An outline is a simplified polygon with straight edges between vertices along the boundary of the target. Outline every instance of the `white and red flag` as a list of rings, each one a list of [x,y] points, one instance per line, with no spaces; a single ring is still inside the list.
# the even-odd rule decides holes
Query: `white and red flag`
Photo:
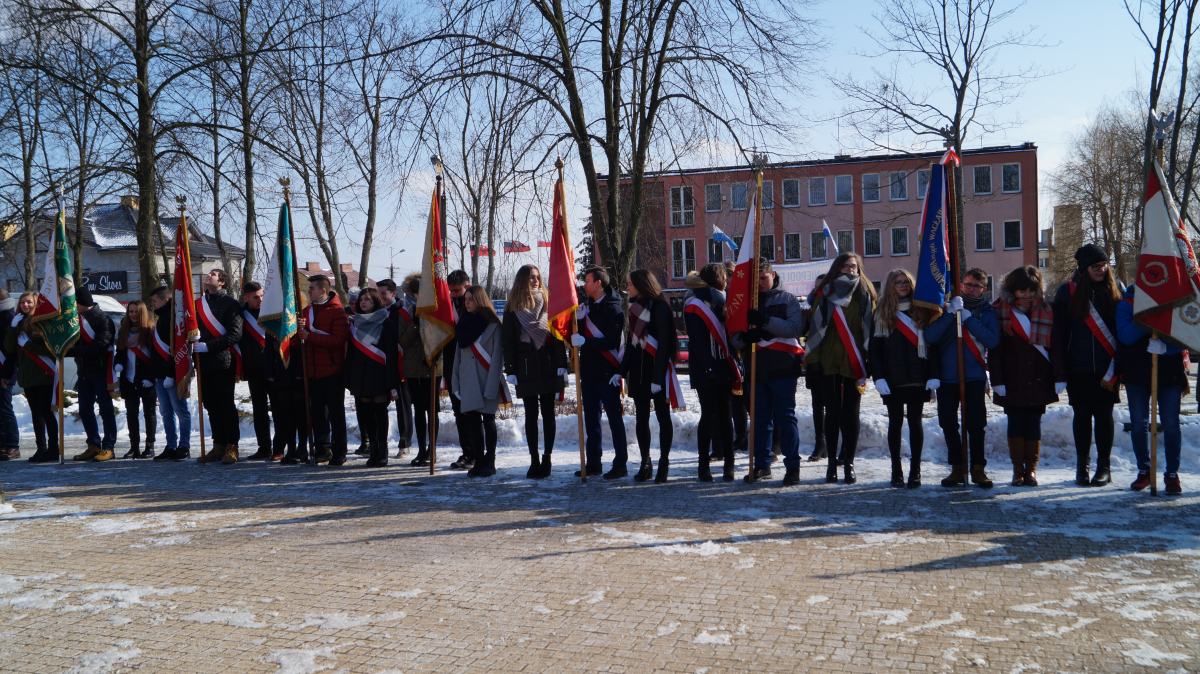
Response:
[[[1135,321],[1144,327],[1156,331],[1161,338],[1189,349],[1200,350],[1200,270],[1177,209],[1169,191],[1163,187],[1166,182],[1160,165],[1155,161],[1148,181],[1144,210],[1144,235],[1141,253],[1139,257],[1133,308]]]
[[[454,310],[447,282],[447,265],[442,244],[440,208],[440,180],[433,194],[422,261],[421,281],[415,311],[421,321],[420,328],[427,364],[432,365],[436,356],[455,334],[456,314]]]
[[[172,348],[174,367],[174,378],[176,383],[178,396],[181,400],[189,396],[190,382],[194,372],[189,341],[192,337],[199,335],[192,281],[186,217],[181,215],[176,235],[176,252],[174,274],[174,318]]]
[[[729,334],[744,332],[749,329],[748,314],[753,298],[752,293],[758,293],[757,278],[757,261],[759,253],[757,224],[757,191],[751,196],[745,228],[733,276],[729,283],[729,291],[726,306],[726,327]]]

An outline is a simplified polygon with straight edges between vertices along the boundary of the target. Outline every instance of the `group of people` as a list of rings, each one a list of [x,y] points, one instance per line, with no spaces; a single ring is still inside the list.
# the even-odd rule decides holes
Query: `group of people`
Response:
[[[1166,449],[1166,493],[1179,493],[1180,401],[1188,385],[1186,352],[1157,338],[1132,319],[1133,288],[1123,291],[1112,275],[1105,250],[1089,243],[1075,253],[1079,269],[1049,300],[1038,268],[1024,265],[1005,275],[994,302],[986,301],[987,274],[970,268],[945,308],[914,303],[914,277],[903,269],[892,270],[877,293],[856,253],[841,253],[803,300],[785,291],[769,260],[758,260],[757,307],[747,312],[748,329],[730,334],[726,330],[726,288],[735,271],[732,263],[707,265],[687,275],[684,320],[689,347],[689,377],[700,403],[698,479],[712,482],[711,462],[721,463],[724,481],[734,481],[735,451],[750,449],[755,460],[746,482],[769,480],[776,453],[782,455],[785,485],[798,484],[801,458],[796,399],[800,376],[811,393],[815,437],[810,462],[827,460],[826,482],[854,484],[862,396],[870,379],[887,408],[892,487],[920,488],[924,405],[935,401],[951,470],[941,485],[992,487],[984,449],[988,395],[1005,410],[1013,486],[1036,486],[1045,408],[1066,392],[1072,409],[1079,486],[1109,485],[1114,413],[1121,383],[1127,390],[1140,491],[1150,484],[1148,446],[1151,355],[1159,355],[1158,395]],[[646,269],[630,273],[626,304],[603,267],[587,268],[571,335],[551,328],[546,287],[536,265],[518,270],[501,320],[486,292],[459,269],[446,277],[457,320],[454,335],[429,363],[415,306],[421,280],[418,274],[359,290],[347,312],[326,276],[312,276],[297,335],[304,358],[286,357],[257,321],[263,291],[257,282],[244,283],[240,303],[226,292],[230,278],[220,268],[208,273],[197,309],[199,330],[190,337],[211,426],[212,449],[200,462],[237,463],[241,436],[233,386],[240,377],[249,387],[258,450],[246,459],[342,466],[348,458],[345,391],[352,396],[367,466],[388,465],[389,405],[395,399],[400,458],[415,440],[418,451],[410,466],[427,466],[440,383],[448,392],[462,453],[449,466],[483,478],[495,474],[496,411],[519,397],[524,406],[531,479],[551,475],[556,401],[562,398],[572,368],[566,343],[579,348],[579,385],[586,432],[585,473],[615,480],[629,475],[622,390],[632,398],[640,460],[634,481],[666,482],[669,474],[678,331],[657,277]],[[83,334],[67,355],[76,358],[80,415],[88,448],[74,460],[113,460],[117,430],[109,388],[117,388],[125,404],[131,447],[123,458],[188,459],[192,418],[174,379],[171,294],[164,286],[152,294],[150,306],[134,300],[117,328],[82,287],[76,290]],[[57,423],[52,409],[55,371],[44,366],[50,353],[30,320],[37,294],[27,292],[16,301],[0,296],[4,366],[0,367],[0,459],[19,458],[9,385],[14,376],[28,399],[38,444],[32,462],[57,460]],[[601,411],[607,416],[614,452],[610,471],[602,468]],[[155,456],[155,405],[161,408],[167,446]],[[658,471],[651,460],[651,409],[659,422]],[[903,425],[907,422],[911,462],[906,480],[901,459]],[[754,365],[754,409],[750,409],[749,368]],[[747,447],[749,416],[753,415],[753,447]],[[1098,448],[1094,472],[1089,448]]]

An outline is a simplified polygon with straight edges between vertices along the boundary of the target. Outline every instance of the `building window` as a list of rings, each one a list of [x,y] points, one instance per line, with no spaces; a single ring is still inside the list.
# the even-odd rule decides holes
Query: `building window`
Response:
[[[882,255],[881,242],[881,230],[877,228],[864,230],[864,257],[876,257]]]
[[[1022,247],[1021,221],[1004,221],[1004,247],[1006,250],[1011,249],[1018,249]]]
[[[826,187],[826,179],[822,177],[809,178],[809,206],[823,206],[827,204]]]
[[[1037,266],[1040,268],[1048,268],[1049,257],[1039,257]]]
[[[1004,164],[1002,167],[1002,191],[1005,193],[1015,193],[1020,192],[1021,188],[1020,173],[1020,164],[1012,163],[1014,164]]]
[[[773,198],[773,181],[764,181],[762,188],[762,209],[770,209],[774,207]]]
[[[707,263],[720,263],[724,261],[724,248],[725,244],[709,237],[708,242],[708,252]]]
[[[908,227],[894,227],[890,229],[891,234],[892,256],[905,256],[909,255]]]
[[[836,233],[837,239],[837,245],[840,253],[850,252],[854,252],[854,234],[853,230],[840,230]]]
[[[794,179],[783,180],[783,207],[795,207],[800,206],[799,187],[799,181]]]
[[[991,166],[973,166],[974,184],[974,194],[979,195],[992,193],[992,179]]]
[[[863,202],[876,202],[880,201],[879,174],[863,174],[862,179]]]
[[[735,246],[740,253],[743,236],[734,236],[730,238],[732,238]],[[736,256],[735,259],[736,262]]]
[[[732,203],[731,210],[747,210],[748,206],[748,190],[746,184],[742,183],[735,183],[731,185],[731,199]]]
[[[762,235],[760,238],[760,256],[770,261],[775,260],[776,254],[774,240],[774,235]]]
[[[986,302],[990,303],[995,300],[994,293],[994,276],[988,274],[987,281],[987,289],[985,292],[984,297]]]
[[[837,176],[835,179],[835,200],[837,204],[847,204],[852,203],[853,189],[851,176]]]
[[[801,242],[801,235],[798,233],[785,233],[785,260],[800,260],[802,257]]]
[[[890,201],[902,201],[908,199],[907,184],[907,172],[892,172],[890,175]]]
[[[695,250],[695,243],[694,239],[676,239],[672,241],[672,248],[673,278],[684,278],[687,273],[696,269]]]
[[[705,185],[706,207],[706,212],[720,212],[722,209],[722,194],[721,185],[717,184]]]
[[[671,226],[675,227],[682,226],[694,226],[694,205],[691,186],[671,187]]]
[[[20,279],[7,279],[7,289],[10,294],[16,293],[24,288]]]
[[[810,243],[811,241],[810,251],[812,260],[821,260],[826,259],[827,255],[826,240],[823,235],[823,232],[819,231],[810,233]]]
[[[931,170],[919,170],[917,173],[917,199],[924,199],[926,195],[931,176]]]
[[[980,222],[975,224],[975,251],[993,251],[992,222]]]

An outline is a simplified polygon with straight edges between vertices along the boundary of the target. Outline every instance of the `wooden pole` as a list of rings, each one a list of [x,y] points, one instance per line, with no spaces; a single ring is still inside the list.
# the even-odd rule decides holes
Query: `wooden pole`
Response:
[[[1151,354],[1152,367],[1151,376],[1151,394],[1149,427],[1150,437],[1150,458],[1151,496],[1158,496],[1157,481],[1158,427],[1158,391],[1159,359],[1158,354]],[[1156,160],[1161,165],[1163,158],[1163,138],[1160,128],[1156,143]],[[1151,335],[1154,340],[1159,338],[1157,331],[1152,331]],[[1150,171],[1156,170],[1151,166]]]
[[[758,284],[760,247],[762,224],[762,195],[763,173],[760,165],[756,172],[757,187],[754,241],[742,241],[743,246],[752,246],[749,286],[750,294],[750,309],[757,310],[759,293]],[[749,456],[747,482],[755,483],[755,426],[756,396],[756,365],[757,347],[755,342],[750,343],[750,391],[748,415],[749,419],[747,442],[747,447]]]
[[[303,440],[300,444],[309,458],[309,464],[315,466],[315,446],[311,446],[312,436],[311,404],[307,369],[305,340],[301,339],[299,353],[301,365],[305,404],[306,434]],[[303,325],[302,310],[303,305],[299,288],[299,274],[297,270],[296,249],[294,238],[294,223],[291,218],[290,195],[290,179],[285,177],[279,180],[284,192],[285,203],[288,209],[288,222],[289,236],[292,253],[292,265],[293,283],[298,325]],[[281,268],[281,274],[285,272]]]
[[[57,363],[58,372],[57,395],[59,442],[59,464],[64,466],[65,460],[65,447],[64,410],[64,381],[63,383],[64,361],[60,356]]]
[[[202,394],[201,371],[198,354],[194,353],[191,343],[188,344],[189,358],[192,360],[195,380],[197,385],[197,401],[199,424],[200,457],[204,458],[206,450],[204,423],[204,410]],[[187,229],[186,218],[186,208],[184,197],[177,197],[180,213],[180,226],[183,230],[183,240],[185,248],[182,258],[188,266],[188,276],[191,277],[190,258],[190,248],[189,243],[190,235]],[[185,301],[193,302],[193,311],[195,311],[195,299],[189,296]],[[176,382],[177,387],[180,382]]]
[[[435,360],[430,364],[431,391],[427,425],[429,436],[430,460],[430,476],[435,475],[436,465],[436,440],[438,428],[438,411],[437,367],[436,358],[441,356],[440,350],[435,356]],[[437,172],[435,187],[435,198],[439,208],[439,217],[438,226],[441,231],[443,256],[445,255],[446,241],[444,204],[442,200],[442,178],[440,160],[436,166]],[[460,438],[460,445],[464,439]]]
[[[582,403],[580,353],[578,347],[571,345],[571,355],[576,384],[577,420],[580,461],[580,471],[581,483],[587,484],[587,476],[584,425]],[[565,194],[557,201],[565,211],[561,214],[563,226],[563,234],[567,249],[571,251],[569,229],[566,224],[565,203]],[[560,156],[556,161],[555,166],[558,171],[558,182],[555,190],[564,190],[563,178],[565,165]],[[578,333],[578,320],[573,316],[570,321],[570,335],[573,336]],[[553,231],[549,239],[553,242]],[[539,264],[540,262],[540,246],[539,248]],[[554,216],[561,215],[556,212]]]
[[[958,242],[959,237],[957,211],[957,201],[955,189],[955,179],[953,167],[947,164],[945,173],[946,177],[947,216],[946,223],[950,242],[951,286],[951,296],[959,296],[962,277],[960,265]],[[956,312],[958,384],[959,384],[960,438],[964,476],[963,487],[969,485],[969,473],[970,467],[965,407],[965,374],[963,328],[961,314]]]

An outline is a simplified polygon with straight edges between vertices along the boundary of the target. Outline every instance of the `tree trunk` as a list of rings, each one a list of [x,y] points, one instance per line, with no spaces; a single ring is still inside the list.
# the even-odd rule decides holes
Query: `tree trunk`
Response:
[[[367,283],[370,255],[373,242],[373,234],[377,213],[378,154],[379,138],[381,123],[381,105],[377,97],[371,113],[371,122],[369,144],[369,168],[367,178],[367,212],[359,274],[359,288],[367,288]]]
[[[134,10],[135,48],[133,54],[136,73],[137,101],[137,135],[135,145],[135,175],[139,193],[139,204],[136,226],[138,259],[142,299],[148,303],[153,289],[157,287],[158,271],[154,255],[153,234],[157,227],[156,143],[153,102],[149,90],[150,31],[148,16],[147,0],[136,0]]]

